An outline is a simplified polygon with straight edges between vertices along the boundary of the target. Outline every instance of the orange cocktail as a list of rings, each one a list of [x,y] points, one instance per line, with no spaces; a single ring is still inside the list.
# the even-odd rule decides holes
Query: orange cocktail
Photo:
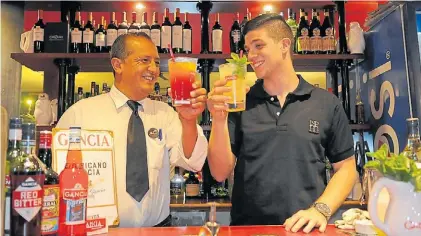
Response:
[[[168,63],[169,69],[170,83],[172,96],[172,100],[173,106],[190,105],[190,100],[191,98],[190,93],[193,89],[192,85],[195,81],[196,77],[197,58],[178,57],[174,59],[170,59]]]

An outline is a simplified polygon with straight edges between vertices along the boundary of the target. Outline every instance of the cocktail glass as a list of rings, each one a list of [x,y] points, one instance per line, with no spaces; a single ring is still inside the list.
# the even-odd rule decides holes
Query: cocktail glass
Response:
[[[229,97],[228,106],[228,112],[236,112],[245,110],[246,94],[246,82],[247,64],[240,64],[242,65],[231,63],[226,63],[219,66],[220,79],[226,79],[227,81],[226,87],[232,88],[229,92],[224,93],[224,95]]]
[[[191,103],[191,98],[190,93],[193,89],[192,85],[195,81],[196,77],[197,58],[177,57],[173,59],[169,59],[168,64],[169,70],[170,82],[172,97],[172,102],[173,106],[177,106],[190,105]]]

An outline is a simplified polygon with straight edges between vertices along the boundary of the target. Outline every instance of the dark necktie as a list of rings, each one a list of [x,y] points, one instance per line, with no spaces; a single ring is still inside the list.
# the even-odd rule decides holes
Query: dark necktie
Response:
[[[134,101],[130,100],[126,102],[133,111],[128,124],[127,141],[126,176],[126,191],[135,199],[140,202],[149,189],[148,169],[147,162],[147,154],[146,141],[143,123],[138,113],[138,107],[142,105]]]

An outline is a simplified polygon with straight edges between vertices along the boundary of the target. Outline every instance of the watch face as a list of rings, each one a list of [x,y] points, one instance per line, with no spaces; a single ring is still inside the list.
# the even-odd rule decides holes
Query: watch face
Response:
[[[326,204],[322,203],[317,203],[316,202],[315,207],[322,212],[327,215],[330,215],[331,214],[331,210],[330,209]]]

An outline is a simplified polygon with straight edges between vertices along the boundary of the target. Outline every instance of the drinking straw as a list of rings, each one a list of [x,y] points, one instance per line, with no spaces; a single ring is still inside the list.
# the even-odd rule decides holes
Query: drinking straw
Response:
[[[170,55],[173,61],[175,61],[175,57],[173,52],[172,49],[171,44],[168,44],[169,52],[170,50]]]

